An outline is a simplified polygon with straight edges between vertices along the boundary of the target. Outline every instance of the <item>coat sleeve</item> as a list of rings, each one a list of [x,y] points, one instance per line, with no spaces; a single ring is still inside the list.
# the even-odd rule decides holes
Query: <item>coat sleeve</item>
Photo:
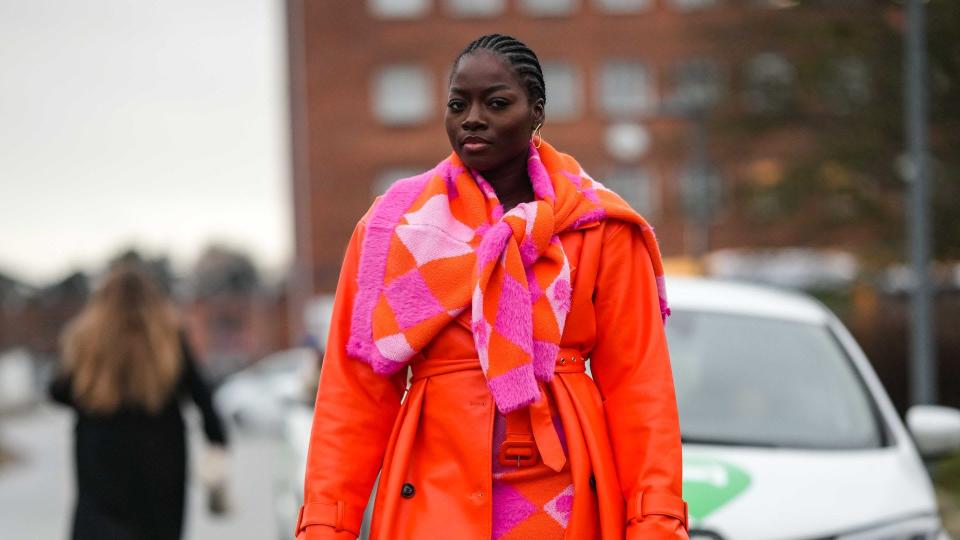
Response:
[[[75,407],[75,403],[73,398],[72,385],[72,376],[68,374],[58,373],[51,381],[48,387],[48,393],[51,399],[63,405]]]
[[[227,443],[227,435],[222,421],[213,404],[211,389],[199,365],[195,354],[185,333],[180,331],[180,345],[183,364],[182,382],[189,395],[201,413],[203,429],[209,443],[225,447]]]
[[[591,356],[591,370],[604,402],[604,410],[621,486],[626,503],[627,539],[686,539],[686,507],[681,498],[681,442],[677,407],[668,351],[660,312],[654,271],[641,232],[634,226],[621,222],[610,222],[605,234],[594,296],[597,324],[597,341]]]
[[[406,369],[389,378],[377,374],[365,363],[347,356],[346,346],[350,331],[351,313],[357,288],[357,268],[364,226],[362,221],[356,228],[348,246],[340,276],[332,313],[330,330],[322,366],[307,459],[304,489],[304,504],[300,511],[296,530],[297,540],[352,540],[358,536],[362,516],[377,474],[381,467],[386,445],[399,409],[406,382]]]

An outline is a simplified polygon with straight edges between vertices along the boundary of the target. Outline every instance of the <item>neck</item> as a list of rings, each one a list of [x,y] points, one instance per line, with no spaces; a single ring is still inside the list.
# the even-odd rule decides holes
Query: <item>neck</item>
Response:
[[[505,212],[510,210],[518,204],[535,200],[535,196],[529,176],[527,166],[528,155],[527,150],[495,169],[482,172],[484,178],[493,188]]]

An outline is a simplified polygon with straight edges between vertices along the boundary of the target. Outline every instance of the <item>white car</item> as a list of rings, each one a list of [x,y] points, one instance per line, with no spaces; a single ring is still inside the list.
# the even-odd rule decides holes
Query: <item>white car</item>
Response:
[[[279,540],[288,540],[292,538],[299,510],[303,502],[303,493],[306,461],[312,425],[313,411],[313,399],[303,401],[301,405],[290,408],[284,423],[283,438],[283,454],[274,484],[274,514]]]
[[[673,314],[666,327],[678,398],[684,444],[684,497],[689,503],[691,538],[740,540],[817,539],[848,540],[941,540],[949,537],[942,528],[932,485],[918,449],[930,458],[956,451],[960,444],[960,411],[932,406],[914,406],[907,415],[913,438],[903,425],[865,355],[839,320],[824,306],[805,295],[764,287],[706,280],[668,279],[668,293]]]
[[[678,398],[684,444],[684,498],[688,502],[692,540],[949,540],[939,520],[933,489],[921,456],[933,458],[960,450],[960,410],[918,405],[907,413],[912,436],[905,428],[863,352],[839,320],[822,304],[803,294],[766,287],[713,280],[668,277],[668,292],[672,314],[666,327]],[[278,521],[293,524],[300,503],[311,415],[308,407],[288,417],[285,439],[290,453],[291,479]]]
[[[316,374],[317,356],[311,348],[295,348],[276,352],[227,377],[214,393],[214,403],[217,409],[232,425],[245,432],[261,435],[280,435],[292,404],[302,400],[305,381],[310,374]]]

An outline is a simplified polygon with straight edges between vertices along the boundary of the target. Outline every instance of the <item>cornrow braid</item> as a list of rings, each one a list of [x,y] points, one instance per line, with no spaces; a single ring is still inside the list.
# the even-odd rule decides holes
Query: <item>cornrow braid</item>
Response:
[[[538,58],[534,52],[522,42],[510,36],[499,34],[489,34],[481,37],[468,44],[458,56],[454,63],[451,75],[456,69],[461,59],[465,56],[479,50],[484,50],[501,56],[509,63],[523,84],[529,100],[533,104],[538,98],[546,102],[545,84],[541,66]]]

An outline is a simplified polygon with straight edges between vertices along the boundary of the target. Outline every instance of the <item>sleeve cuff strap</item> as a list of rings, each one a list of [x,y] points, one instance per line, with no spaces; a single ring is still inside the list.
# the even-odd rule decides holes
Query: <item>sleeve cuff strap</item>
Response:
[[[647,515],[660,515],[672,517],[682,522],[684,529],[688,530],[688,510],[687,503],[677,496],[666,493],[645,492],[641,491],[634,495],[630,500],[627,507],[628,521],[642,521]]]
[[[294,533],[298,535],[306,528],[313,525],[322,525],[334,528],[337,532],[346,531],[358,537],[363,516],[363,509],[348,505],[342,501],[332,503],[324,503],[314,502],[305,504],[300,508]]]

